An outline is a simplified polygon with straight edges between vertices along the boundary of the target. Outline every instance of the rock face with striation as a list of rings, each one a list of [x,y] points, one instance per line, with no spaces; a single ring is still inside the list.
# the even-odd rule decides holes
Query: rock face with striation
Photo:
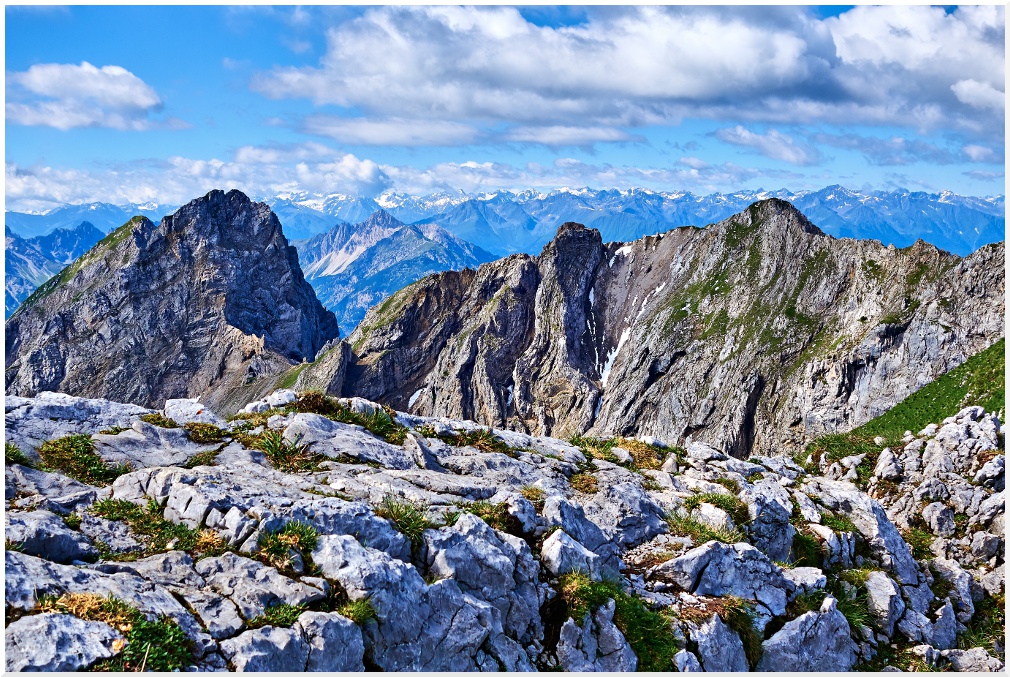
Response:
[[[419,414],[462,418],[537,434],[653,435],[669,443],[708,442],[735,456],[799,446],[821,434],[848,430],[882,413],[914,391],[996,341],[1003,333],[1004,243],[989,245],[963,259],[921,242],[904,249],[827,236],[788,203],[775,199],[756,203],[742,213],[703,229],[687,227],[628,243],[603,243],[598,232],[567,222],[539,256],[516,255],[470,270],[432,275],[404,289],[368,313],[349,339],[355,354],[342,390]]]
[[[277,219],[266,205],[251,202],[242,192],[213,191],[164,218],[158,227],[144,217],[133,218],[32,294],[6,324],[6,393],[28,397],[47,390],[158,407],[171,398],[198,397],[224,414],[272,388],[279,376],[301,361],[313,359],[317,351],[339,332],[334,315],[322,307],[302,275],[295,249],[288,244]]]

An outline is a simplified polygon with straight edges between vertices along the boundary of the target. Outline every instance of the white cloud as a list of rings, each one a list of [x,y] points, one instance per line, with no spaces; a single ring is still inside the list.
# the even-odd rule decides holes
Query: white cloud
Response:
[[[136,75],[119,66],[109,65],[99,68],[87,62],[79,64],[35,64],[26,71],[7,74],[6,120],[17,124],[49,126],[64,130],[80,127],[108,127],[125,130],[148,129],[152,124],[149,114],[162,108],[162,101],[155,91]]]
[[[722,141],[735,145],[752,148],[764,156],[797,165],[806,166],[818,163],[823,159],[818,150],[809,144],[797,141],[791,137],[774,129],[769,130],[764,134],[755,133],[742,126],[738,125],[734,127],[717,130],[715,136]]]
[[[965,79],[951,85],[951,89],[961,102],[973,107],[981,109],[989,108],[995,110],[1003,110],[1005,106],[1005,95],[1003,91],[997,89],[990,84],[971,79]]]
[[[425,120],[408,120],[397,118],[380,119],[348,118],[326,115],[313,115],[304,120],[302,127],[303,131],[317,135],[330,137],[347,144],[402,146],[443,146],[466,145],[475,141],[479,133],[475,127],[461,123]]]
[[[246,146],[238,149],[231,160],[172,157],[165,161],[90,171],[6,163],[5,190],[9,210],[44,209],[62,204],[100,201],[119,204],[155,201],[164,204],[182,204],[212,189],[238,189],[257,199],[293,192],[374,196],[390,190],[419,194],[441,191],[475,191],[506,189],[546,189],[587,185],[622,188],[641,187],[667,188],[675,186],[709,191],[735,189],[748,180],[761,177],[791,181],[801,177],[789,171],[751,169],[728,163],[712,166],[696,158],[683,158],[671,167],[640,167],[602,163],[593,164],[565,156],[547,165],[534,162],[521,165],[493,162],[443,162],[420,168],[404,165],[381,164],[314,143],[280,146]]]
[[[516,127],[504,134],[504,138],[509,141],[535,143],[556,147],[565,146],[586,146],[598,142],[612,142],[629,141],[637,138],[622,130],[611,127],[585,127],[555,125],[542,127]]]
[[[513,7],[387,7],[373,8],[329,30],[327,51],[316,66],[277,68],[254,77],[253,88],[271,98],[308,98],[321,107],[329,105],[361,111],[366,118],[446,121],[477,126],[493,139],[567,145],[626,139],[577,134],[576,129],[621,131],[650,124],[677,124],[684,116],[785,124],[829,123],[886,125],[927,130],[952,128],[979,136],[1003,138],[1004,7],[961,7],[949,13],[937,6],[860,7],[821,21],[806,8],[688,7],[587,8],[583,23],[554,27],[531,24]],[[774,149],[788,162],[809,163],[811,148]]]

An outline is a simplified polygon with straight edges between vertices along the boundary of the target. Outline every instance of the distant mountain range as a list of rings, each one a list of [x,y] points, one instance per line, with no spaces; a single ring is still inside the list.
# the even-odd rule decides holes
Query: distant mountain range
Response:
[[[345,335],[358,324],[368,309],[400,289],[431,273],[477,266],[496,258],[482,249],[433,224],[407,225],[380,209],[364,221],[355,225],[340,223],[327,232],[296,243],[303,272],[323,305],[335,313],[342,331]]]
[[[57,228],[48,234],[25,239],[13,232],[9,227],[5,228],[5,319],[10,317],[19,304],[36,288],[87,251],[104,237],[104,233],[87,220],[72,229]]]
[[[603,242],[626,242],[681,226],[704,226],[727,218],[757,201],[776,197],[791,202],[826,233],[838,237],[880,240],[883,244],[906,248],[919,239],[964,257],[986,244],[1005,239],[1005,197],[967,197],[948,192],[856,191],[835,185],[816,191],[748,191],[700,196],[687,192],[658,192],[642,189],[618,190],[563,189],[550,192],[438,193],[421,197],[389,192],[376,198],[290,193],[264,198],[282,224],[286,237],[298,248],[306,276],[325,305],[336,313],[344,333],[354,328],[368,306],[428,273],[475,265],[488,259],[521,252],[535,255],[551,240],[560,225],[571,220],[600,231]],[[86,221],[102,233],[109,232],[139,214],[156,221],[174,208],[155,204],[116,205],[93,203],[65,206],[39,214],[6,212],[7,249],[16,248],[16,255],[8,254],[5,309],[7,316],[31,290],[60,268],[65,257],[40,241],[27,252],[18,242],[49,234],[58,229],[73,230]],[[343,267],[330,265],[339,258]]]

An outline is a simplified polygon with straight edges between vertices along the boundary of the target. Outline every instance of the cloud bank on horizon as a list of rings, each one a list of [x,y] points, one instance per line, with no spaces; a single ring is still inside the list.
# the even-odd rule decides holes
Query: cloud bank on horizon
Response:
[[[800,7],[387,7],[363,8],[77,7],[40,11],[7,7],[6,172],[7,209],[40,209],[68,202],[180,203],[212,188],[238,188],[257,196],[296,192],[373,196],[391,190],[420,194],[443,190],[549,189],[566,186],[643,187],[664,190],[725,191],[757,187],[814,188],[835,183],[864,188],[948,189],[975,195],[1001,193],[1004,170],[1004,7],[858,6],[843,12]]]

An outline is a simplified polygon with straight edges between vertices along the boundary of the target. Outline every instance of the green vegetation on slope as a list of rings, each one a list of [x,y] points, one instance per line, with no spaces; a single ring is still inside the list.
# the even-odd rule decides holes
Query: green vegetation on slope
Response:
[[[915,433],[932,423],[938,423],[967,406],[978,405],[991,412],[999,412],[1001,417],[1005,417],[1005,339],[1000,339],[990,347],[971,357],[964,363],[914,393],[883,414],[847,433],[828,435],[811,442],[803,453],[801,461],[811,454],[815,463],[823,456],[832,461],[855,454],[866,453],[866,457],[857,468],[861,483],[867,481],[879,455],[880,448],[872,442],[878,436],[885,438],[888,445],[897,446],[907,429]]]

